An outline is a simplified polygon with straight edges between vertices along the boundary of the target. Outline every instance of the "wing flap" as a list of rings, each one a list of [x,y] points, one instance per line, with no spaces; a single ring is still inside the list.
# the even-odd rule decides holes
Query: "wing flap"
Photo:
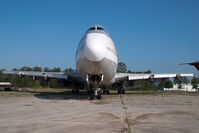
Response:
[[[148,79],[150,75],[134,75],[136,76],[130,75],[132,76],[128,76],[128,80],[133,80],[144,79]]]
[[[137,74],[135,75],[130,75],[128,76],[128,80],[134,80],[149,79],[155,79],[168,78],[183,77],[190,77],[195,75],[193,74],[138,74],[140,75]]]
[[[27,71],[5,71],[1,72],[4,74],[8,74],[22,76],[29,76],[38,77],[42,77],[46,79],[48,78],[63,79],[68,79],[68,76],[69,74],[61,72],[41,72]]]
[[[152,79],[157,79],[168,78],[183,77],[190,77],[195,75],[193,74],[138,74],[122,73],[117,73],[115,77],[116,79],[116,81],[127,80],[137,80]]]

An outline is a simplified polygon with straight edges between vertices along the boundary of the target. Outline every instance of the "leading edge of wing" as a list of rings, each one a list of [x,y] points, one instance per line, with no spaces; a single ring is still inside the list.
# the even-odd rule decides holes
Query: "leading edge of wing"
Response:
[[[75,72],[64,73],[62,72],[45,72],[29,71],[4,71],[1,73],[6,74],[8,74],[22,76],[29,76],[38,77],[42,77],[46,79],[48,78],[63,79],[67,80],[69,76],[71,77],[75,76],[73,77],[77,76],[76,77],[79,75]]]

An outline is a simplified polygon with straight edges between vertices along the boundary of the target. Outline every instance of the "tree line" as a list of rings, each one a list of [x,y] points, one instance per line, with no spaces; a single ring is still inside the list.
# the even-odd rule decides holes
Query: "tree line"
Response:
[[[60,67],[55,67],[51,69],[47,67],[41,68],[43,67],[34,66],[36,67],[23,66],[25,67],[18,68],[20,69],[14,68],[13,67],[12,71],[31,71],[46,72],[75,72],[75,69],[74,69],[70,67],[63,70],[62,71]]]
[[[153,72],[150,70],[145,71],[143,72],[139,71],[135,71],[127,70],[127,67],[125,63],[121,62],[118,63],[117,72],[122,73],[127,73],[140,74],[149,74]]]

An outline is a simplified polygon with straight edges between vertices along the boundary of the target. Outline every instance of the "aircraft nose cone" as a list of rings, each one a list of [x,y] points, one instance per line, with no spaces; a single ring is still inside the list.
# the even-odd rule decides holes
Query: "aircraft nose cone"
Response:
[[[95,62],[102,60],[104,58],[106,50],[105,52],[105,46],[103,45],[104,43],[103,44],[102,39],[96,38],[91,37],[93,38],[88,38],[85,43],[84,50],[85,50],[85,54],[88,60]]]

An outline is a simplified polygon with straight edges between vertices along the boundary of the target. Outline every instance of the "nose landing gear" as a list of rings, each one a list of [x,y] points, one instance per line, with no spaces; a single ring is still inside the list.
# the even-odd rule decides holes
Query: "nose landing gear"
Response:
[[[94,99],[96,96],[97,99],[101,99],[102,98],[101,89],[99,88],[95,89],[94,89],[90,95],[90,100]]]
[[[88,87],[89,85],[88,91],[89,89],[91,93],[90,94],[90,98],[91,100],[95,98],[96,96],[97,99],[101,99],[102,97],[101,88],[100,87],[101,83],[103,80],[103,75],[101,74],[99,75],[87,75],[87,80],[86,78],[87,84]]]

